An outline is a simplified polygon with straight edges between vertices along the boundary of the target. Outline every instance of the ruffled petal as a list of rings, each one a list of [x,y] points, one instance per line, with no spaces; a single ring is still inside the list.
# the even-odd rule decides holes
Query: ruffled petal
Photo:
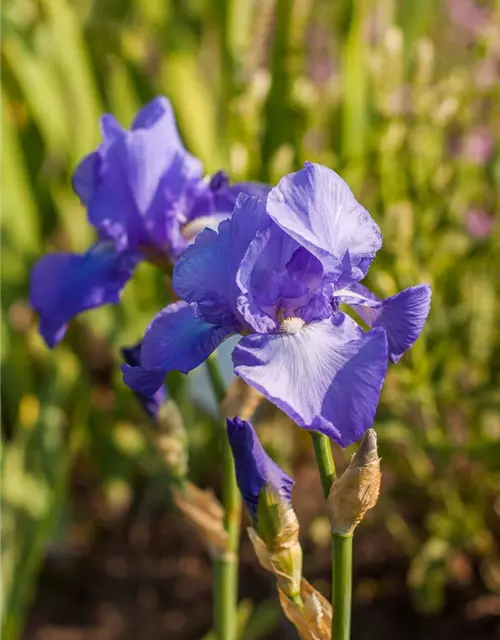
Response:
[[[256,199],[241,194],[238,198],[232,218],[219,224],[217,232],[205,229],[179,259],[175,266],[173,276],[173,286],[178,295],[186,301],[201,303],[209,299],[212,305],[219,304],[220,313],[231,311],[237,318],[240,314],[237,302],[239,297],[247,292],[239,285],[239,271],[250,245],[259,231],[263,230],[270,222],[263,203]]]
[[[202,175],[202,163],[186,151],[180,139],[171,105],[166,98],[160,97],[152,101],[139,112],[130,130],[122,129],[110,114],[102,118],[101,123],[104,140],[98,151],[102,158],[98,184],[94,187],[88,213],[89,219],[103,237],[114,240],[118,248],[137,247],[142,244],[164,249],[169,239],[169,216],[176,214],[184,195],[184,191],[193,180],[199,180]]]
[[[216,296],[228,306],[228,276],[227,272],[229,247],[229,223],[222,221],[217,231],[206,228],[198,235],[194,243],[186,249],[175,264],[172,279],[174,289],[179,296],[189,302],[198,302],[209,296]]]
[[[293,479],[280,468],[267,453],[259,440],[256,432],[251,423],[236,417],[232,419],[227,418],[227,427],[229,440],[233,455],[238,486],[246,506],[255,522],[260,491],[268,485],[276,494],[284,499],[287,504],[291,504],[291,493],[294,483]]]
[[[270,216],[277,224],[323,262],[326,272],[337,271],[340,263],[348,251],[352,270],[352,279],[360,279],[366,272],[373,257],[382,244],[382,238],[379,228],[370,215],[356,200],[346,183],[333,171],[323,166],[306,162],[304,169],[284,177],[270,193],[267,200],[267,209]]]
[[[145,333],[141,350],[140,367],[133,367],[122,366],[125,381],[134,391],[150,395],[158,389],[166,372],[175,370],[187,373],[201,364],[232,332],[222,327],[206,322],[199,314],[198,306],[181,301],[167,306],[155,317]]]
[[[387,369],[387,343],[385,330],[377,328],[365,334],[354,321],[344,314],[338,313],[335,318],[307,325],[296,333],[245,336],[232,352],[235,372],[291,417],[299,426],[324,433],[344,447],[358,440],[373,423],[381,389]]]
[[[364,286],[358,284],[349,291],[338,291],[335,295],[340,301],[349,304],[370,327],[382,327],[387,333],[389,356],[394,363],[398,362],[406,350],[410,348],[418,338],[423,329],[429,313],[432,292],[429,285],[423,284],[408,288],[384,300],[380,300]]]
[[[132,274],[138,259],[129,253],[118,253],[110,243],[101,243],[94,246],[84,255],[67,253],[50,254],[40,259],[33,269],[30,286],[30,303],[40,316],[40,331],[49,347],[54,347],[64,336],[67,323],[80,312],[107,304],[117,303],[122,289]]]

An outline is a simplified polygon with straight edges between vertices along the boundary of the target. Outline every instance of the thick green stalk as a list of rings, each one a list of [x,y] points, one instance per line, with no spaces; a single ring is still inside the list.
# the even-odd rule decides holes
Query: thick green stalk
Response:
[[[326,499],[329,495],[330,489],[336,477],[336,472],[329,438],[326,436],[317,432],[312,431],[311,434],[315,455],[319,470],[323,491]]]
[[[352,582],[352,535],[346,536],[332,534],[332,606],[333,610],[332,633],[333,640],[349,640],[350,636]],[[324,435],[315,432],[311,432],[313,444],[325,498],[329,495],[330,489],[336,477],[335,467],[329,438]]]
[[[224,525],[228,535],[228,550],[215,560],[214,573],[214,621],[217,640],[236,640],[238,585],[238,559],[241,512],[241,499],[236,481],[234,463],[225,427],[222,439],[222,499],[225,511]],[[219,405],[225,397],[225,384],[215,354],[211,354],[207,361],[207,368],[213,391]]]
[[[350,636],[351,614],[352,574],[352,534],[347,536],[332,533],[333,564],[332,581],[332,604],[333,610],[332,637],[336,640],[349,640]]]

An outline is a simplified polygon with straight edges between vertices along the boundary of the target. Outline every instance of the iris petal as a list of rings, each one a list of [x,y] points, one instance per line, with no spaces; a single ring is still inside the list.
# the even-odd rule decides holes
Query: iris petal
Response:
[[[122,366],[125,381],[134,391],[151,395],[161,386],[165,372],[176,370],[187,373],[201,364],[233,331],[207,322],[199,315],[198,307],[195,303],[177,302],[166,307],[155,317],[146,331],[143,341],[141,351],[140,367],[132,367]]]
[[[100,120],[104,139],[97,152],[101,159],[99,177],[95,182],[89,199],[88,179],[90,161],[78,168],[74,186],[79,194],[84,189],[83,201],[88,205],[89,220],[103,237],[114,240],[118,248],[135,247],[143,243],[164,248],[168,233],[167,217],[171,209],[176,206],[186,187],[194,179],[199,180],[202,175],[202,163],[186,151],[180,139],[171,105],[166,98],[160,97],[152,101],[139,112],[130,130],[122,128],[109,113]]]
[[[248,290],[240,278],[241,269],[250,246],[257,236],[271,222],[266,214],[264,204],[257,199],[241,194],[239,194],[231,220],[221,222],[216,232],[206,228],[179,259],[175,266],[173,277],[173,285],[178,295],[189,302],[201,303],[208,298],[212,302],[217,299],[225,310],[232,312],[237,318],[240,314],[238,299],[245,305]]]
[[[364,334],[354,321],[339,312],[333,321],[329,319],[307,325],[297,333],[289,334],[250,335],[243,338],[236,347],[233,353],[235,372],[290,416],[299,426],[322,432],[335,440],[344,447],[358,440],[372,424],[379,399],[380,392],[387,369],[387,344],[385,330],[378,328]]]
[[[127,253],[116,252],[113,246],[108,243],[95,244],[86,254],[57,253],[44,256],[34,267],[31,278],[30,291],[30,302],[40,317],[40,331],[49,347],[54,347],[64,336],[67,323],[80,312],[107,304],[118,302],[120,292],[132,274],[136,264],[136,258]]]
[[[226,180],[221,187],[213,190],[214,208],[216,212],[232,211],[236,203],[237,197],[241,193],[257,198],[260,200],[265,201],[271,189],[271,185],[255,182],[247,182],[237,183],[233,185],[229,185]],[[212,182],[217,175],[212,179]]]
[[[360,279],[366,272],[377,250],[381,247],[382,241],[380,230],[370,215],[356,200],[346,183],[333,171],[325,167],[307,162],[302,170],[285,176],[270,193],[267,200],[267,209],[272,219],[303,246],[321,260],[326,272],[332,271],[336,272],[347,251],[349,252],[353,279]]]
[[[254,519],[256,518],[260,491],[266,486],[270,487],[289,504],[291,503],[291,493],[294,482],[292,478],[279,467],[266,452],[259,439],[251,423],[236,417],[232,419],[227,418],[227,427],[229,440],[235,463],[237,483],[248,510]]]
[[[97,184],[101,162],[101,158],[100,153],[96,151],[89,154],[81,161],[75,170],[72,179],[72,187],[84,205],[88,205],[95,191]]]
[[[166,401],[167,397],[167,388],[163,385],[156,391],[150,395],[143,393],[136,393],[137,398],[147,414],[154,419],[157,418],[159,410]],[[140,341],[138,344],[133,347],[123,347],[121,350],[122,356],[126,364],[132,369],[136,367],[140,367],[140,356],[142,344]],[[165,374],[161,372],[162,380]],[[134,376],[133,372],[127,375]]]
[[[429,285],[423,284],[408,288],[384,300],[379,300],[372,292],[362,285],[356,284],[351,291],[335,293],[339,300],[349,304],[370,327],[382,327],[387,333],[389,356],[394,363],[398,362],[406,350],[410,348],[418,338],[422,331],[429,313],[432,292]]]

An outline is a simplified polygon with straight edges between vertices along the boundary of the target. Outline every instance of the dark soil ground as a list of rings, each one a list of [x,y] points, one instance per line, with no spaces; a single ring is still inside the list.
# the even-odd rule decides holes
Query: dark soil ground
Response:
[[[162,640],[170,638],[181,640],[201,640],[211,627],[211,573],[209,557],[194,532],[175,512],[145,507],[144,492],[140,488],[132,505],[117,517],[105,512],[94,491],[80,482],[76,489],[76,509],[83,512],[83,522],[93,521],[93,535],[86,537],[77,523],[70,527],[70,545],[63,549],[56,547],[49,551],[41,576],[23,640]],[[500,637],[500,597],[486,593],[475,569],[463,585],[448,590],[444,609],[439,614],[423,615],[414,608],[406,582],[408,562],[384,527],[368,522],[359,527],[355,540],[353,640],[447,640],[490,640]],[[242,539],[241,596],[256,603],[276,603],[274,581],[258,565],[245,534]],[[314,469],[303,467],[293,500],[304,532],[310,530],[309,523],[322,510],[321,493]],[[325,595],[329,596],[329,551],[327,545],[314,543],[305,535],[304,573]],[[261,639],[296,639],[296,633],[277,609],[267,606],[267,616],[274,620],[273,628]]]

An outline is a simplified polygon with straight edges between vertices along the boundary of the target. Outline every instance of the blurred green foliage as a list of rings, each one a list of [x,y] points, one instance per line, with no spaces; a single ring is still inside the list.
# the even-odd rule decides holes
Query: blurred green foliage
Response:
[[[69,183],[78,160],[99,141],[98,118],[107,109],[127,124],[139,106],[161,92],[172,100],[186,146],[203,160],[208,173],[225,166],[234,178],[273,181],[308,160],[324,163],[340,173],[381,226],[386,241],[370,273],[370,285],[381,296],[426,280],[434,287],[431,315],[423,336],[397,367],[391,367],[377,420],[386,481],[376,514],[412,560],[408,580],[419,608],[436,611],[442,604],[445,584],[453,580],[457,557],[474,557],[489,589],[500,590],[499,530],[500,444],[499,220],[500,194],[499,45],[500,3],[482,2],[485,20],[465,25],[456,11],[468,1],[395,0],[147,0],[4,0],[2,8],[2,335],[2,628],[6,639],[18,637],[47,545],[64,531],[72,464],[82,456],[94,465],[110,502],[126,500],[138,471],[155,477],[159,468],[135,424],[141,413],[114,371],[119,345],[135,342],[153,314],[167,299],[162,275],[144,265],[124,292],[122,306],[92,311],[74,323],[64,343],[50,354],[43,345],[27,302],[30,268],[43,253],[57,249],[85,250],[93,235]],[[192,428],[192,473],[211,463],[203,452],[213,439],[207,422],[188,402],[181,377],[173,377],[173,389]],[[497,215],[490,233],[477,233],[475,222]]]

